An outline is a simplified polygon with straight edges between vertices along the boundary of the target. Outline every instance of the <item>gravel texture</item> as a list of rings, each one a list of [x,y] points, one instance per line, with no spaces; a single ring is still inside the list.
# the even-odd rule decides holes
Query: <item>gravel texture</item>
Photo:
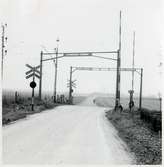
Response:
[[[135,153],[136,158],[137,160],[137,164],[144,165],[160,165],[162,162],[162,142],[161,135],[158,133],[153,132],[149,127],[149,125],[144,122],[140,119],[140,115],[137,111],[132,115],[129,111],[125,111],[121,113],[112,111],[107,112],[106,116],[112,123],[117,129],[119,133],[119,135],[127,144],[131,152]]]

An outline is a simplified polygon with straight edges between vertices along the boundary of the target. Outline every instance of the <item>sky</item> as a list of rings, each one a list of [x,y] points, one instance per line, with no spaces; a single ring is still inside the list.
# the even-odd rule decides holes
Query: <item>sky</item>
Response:
[[[24,64],[28,64],[35,66],[39,65],[40,59],[40,54],[41,50],[51,52],[53,52],[57,44],[56,40],[59,38],[58,46],[59,52],[97,51],[112,51],[118,49],[119,35],[119,11],[122,10],[122,30],[121,67],[132,67],[132,53],[133,31],[136,31],[135,60],[135,67],[144,68],[143,79],[143,96],[152,95],[157,96],[161,89],[162,83],[161,79],[162,75],[160,72],[162,68],[158,66],[162,60],[163,43],[162,38],[162,0],[68,0],[0,0],[0,16],[1,24],[8,23],[5,32],[8,39],[6,46],[8,53],[4,59],[4,70],[3,89],[24,90],[31,91],[29,84],[32,79],[25,79],[25,72],[29,70]],[[73,91],[76,93],[82,93],[101,92],[115,94],[116,78],[116,73],[111,71],[105,72],[77,71],[73,75],[73,79],[76,79],[77,88]],[[64,92],[68,92],[67,84],[69,77],[70,66],[85,67],[116,67],[116,62],[112,61],[95,58],[64,58],[59,60],[58,72],[57,91]],[[55,71],[53,61],[43,62],[43,91],[51,91],[53,95],[54,83],[54,73]],[[128,94],[128,90],[131,89],[131,72],[121,72],[121,94]],[[135,79],[134,89],[136,96],[139,92],[139,87],[140,77],[136,72]],[[111,54],[103,56],[115,57],[116,55]],[[38,91],[38,86],[39,82],[37,79],[37,86],[36,91]],[[49,58],[47,55],[43,58]]]

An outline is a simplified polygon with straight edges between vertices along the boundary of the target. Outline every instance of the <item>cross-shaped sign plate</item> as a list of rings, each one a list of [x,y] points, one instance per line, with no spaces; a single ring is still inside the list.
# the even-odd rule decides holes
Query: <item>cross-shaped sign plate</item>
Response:
[[[30,68],[30,70],[26,72],[26,76],[27,74],[26,79],[27,79],[33,76],[38,77],[36,78],[40,79],[40,71],[36,70],[41,67],[39,66],[41,65],[39,65],[35,67],[30,66],[32,65],[26,64],[26,66]],[[29,73],[30,75],[28,75]],[[32,74],[30,74],[30,73],[31,73]],[[37,74],[36,75],[36,73],[37,73]]]

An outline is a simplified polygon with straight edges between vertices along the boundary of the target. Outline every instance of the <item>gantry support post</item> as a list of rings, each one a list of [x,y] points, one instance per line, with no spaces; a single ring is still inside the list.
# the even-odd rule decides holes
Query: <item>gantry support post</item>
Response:
[[[39,89],[39,98],[41,101],[42,97],[42,64],[43,56],[43,52],[41,50],[40,57],[40,76]]]
[[[120,52],[118,49],[117,60],[117,67],[116,82],[116,93],[115,106],[115,110],[120,104]]]
[[[121,10],[120,12],[119,27],[119,48],[117,52],[117,68],[116,83],[116,93],[115,106],[115,110],[119,105],[120,107],[120,81],[121,75],[120,74],[121,60]]]
[[[141,68],[140,81],[140,91],[139,104],[139,109],[141,112],[142,104],[142,86],[143,82],[142,84],[143,80],[143,68]]]

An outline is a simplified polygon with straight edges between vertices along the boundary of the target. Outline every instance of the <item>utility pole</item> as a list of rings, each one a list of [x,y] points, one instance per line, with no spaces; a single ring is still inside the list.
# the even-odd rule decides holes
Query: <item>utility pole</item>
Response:
[[[55,74],[54,87],[54,104],[56,101],[56,90],[57,76],[57,54],[58,50],[59,49],[55,48],[56,52],[56,60],[54,61],[55,65]]]
[[[54,104],[56,100],[55,96],[56,97],[55,93],[56,95],[55,91],[56,87],[55,82],[55,78],[54,81],[54,98],[53,96]],[[54,66],[55,72],[56,75],[56,61],[57,60],[53,59]],[[56,48],[54,49],[55,51],[56,54]]]
[[[141,112],[142,104],[142,89],[143,75],[143,68],[141,68],[141,72],[140,76],[141,74],[140,79],[140,92],[139,105],[139,109]]]
[[[135,49],[135,30],[133,33],[133,47],[132,62],[132,86],[131,90],[128,91],[130,96],[129,107],[131,113],[131,110],[134,106],[134,101],[133,97],[134,91],[134,63]]]
[[[3,60],[4,62],[4,57],[7,53],[7,50],[5,49],[6,45],[5,45],[7,42],[7,37],[5,35],[5,29],[7,26],[7,24],[3,25],[2,23],[2,42],[1,51],[2,55],[1,62],[1,81],[3,81],[3,66],[4,64]]]
[[[115,110],[120,104],[120,84],[121,74],[120,76],[121,72],[120,74],[121,60],[121,12],[120,10],[120,15],[119,30],[119,48],[117,54],[117,69],[116,84],[116,97],[115,106]]]
[[[132,73],[132,90],[130,94],[130,111],[131,109],[134,105],[134,101],[133,97],[134,91],[134,63],[135,49],[135,30],[133,33],[133,52],[132,65],[132,70],[133,68]]]
[[[132,65],[132,69],[134,69],[134,63],[135,49],[135,30],[133,33],[133,56]],[[134,91],[134,70],[132,70],[132,91]],[[132,98],[132,100],[133,100],[133,99]]]
[[[43,52],[41,50],[40,57],[40,76],[39,89],[39,98],[41,101],[42,97],[42,66],[43,56]]]
[[[58,45],[59,39],[55,40],[57,41],[56,54],[56,56],[55,61],[56,59],[55,64],[55,75],[54,88],[54,104],[56,101],[56,96],[57,92],[56,94],[57,80],[57,74],[58,60]]]
[[[162,79],[161,81],[162,77],[162,66],[163,68],[162,56],[164,55],[160,54],[159,57],[160,55],[159,60],[159,66],[158,64],[159,70],[159,80],[162,84]],[[158,92],[160,106],[160,113],[162,110],[162,99],[161,88],[162,90],[161,84],[160,85],[159,86],[159,94]],[[162,54],[162,51],[161,52]]]

